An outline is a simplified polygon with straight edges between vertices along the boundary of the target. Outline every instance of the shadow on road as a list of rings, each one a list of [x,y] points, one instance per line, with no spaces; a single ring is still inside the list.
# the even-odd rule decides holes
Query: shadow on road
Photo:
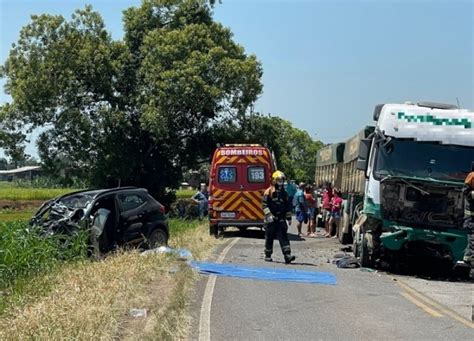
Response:
[[[315,267],[319,266],[317,264],[302,262],[295,261],[290,264],[286,264],[285,262],[281,261],[276,261],[274,260],[271,262],[279,264],[284,264],[290,266],[296,265],[307,266],[311,266]]]
[[[410,262],[405,262],[398,265],[400,266],[385,269],[381,269],[387,272],[398,275],[419,277],[426,280],[430,280],[452,282],[474,283],[474,279],[469,278],[469,268],[452,268],[452,263],[434,260],[433,259],[415,260],[412,259]]]
[[[242,238],[263,239],[265,238],[265,234],[263,230],[257,229],[248,229],[243,231],[232,229],[233,230],[229,230],[231,229],[227,230],[222,234],[222,238],[226,239],[231,238],[241,237]]]
[[[256,229],[249,229],[242,231],[234,229],[230,230],[231,229],[227,230],[222,234],[222,238],[226,239],[231,238],[241,237],[242,238],[263,239],[265,238],[265,234],[264,230]],[[301,237],[296,234],[290,233],[288,233],[288,237],[290,241],[305,241],[306,239]]]

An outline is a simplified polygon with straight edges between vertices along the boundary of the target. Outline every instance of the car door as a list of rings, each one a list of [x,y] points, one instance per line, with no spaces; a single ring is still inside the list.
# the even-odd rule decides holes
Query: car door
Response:
[[[123,243],[128,243],[138,241],[143,239],[142,232],[142,228],[144,224],[145,215],[144,214],[144,209],[147,204],[146,199],[142,193],[136,192],[126,192],[117,194],[117,200],[121,211],[120,215],[121,221]]]

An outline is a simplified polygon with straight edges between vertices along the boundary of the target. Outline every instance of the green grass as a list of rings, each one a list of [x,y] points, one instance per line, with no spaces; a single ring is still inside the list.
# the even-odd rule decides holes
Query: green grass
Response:
[[[169,225],[170,235],[173,235],[185,232],[185,231],[196,228],[200,225],[201,225],[206,222],[205,221],[193,220],[173,218],[169,219]]]
[[[20,220],[21,221],[28,221],[33,215],[35,211],[35,209],[28,209],[26,210],[0,210],[0,223],[3,222],[16,221]]]
[[[0,181],[0,189],[5,188],[9,188],[14,187],[14,184],[11,182],[4,181]]]
[[[65,188],[37,188],[15,187],[10,184],[11,183],[0,182],[0,200],[24,201],[35,200],[48,200],[64,194],[72,192],[77,191],[77,189]],[[177,190],[176,195],[177,199],[189,198],[197,192],[194,190]]]
[[[179,199],[190,198],[198,191],[194,190],[179,190],[177,191],[176,192],[176,198]]]
[[[48,188],[31,188],[9,187],[0,187],[0,200],[24,201],[37,200],[48,200],[64,194],[76,191],[75,189],[65,188],[56,188],[52,189]]]
[[[87,249],[87,238],[86,233],[81,233],[77,236],[67,238],[67,244],[56,236],[45,237],[40,235],[38,230],[31,229],[25,221],[16,221],[14,222],[6,222],[0,223],[0,289],[14,285],[20,279],[25,278],[51,269],[59,263],[85,257]]]
[[[21,297],[27,294],[35,296],[32,291],[42,295],[49,290],[42,281],[45,276],[52,273],[62,265],[81,259],[85,259],[87,251],[87,235],[85,231],[76,237],[72,237],[68,239],[69,248],[56,237],[45,237],[29,227],[27,221],[31,216],[31,212],[2,211],[0,215],[0,315],[13,301],[21,301]],[[195,220],[169,219],[170,234],[172,240],[180,240],[181,236],[186,236],[186,232],[195,229],[204,222]],[[8,292],[10,296],[3,296],[1,291]],[[40,288],[35,287],[35,283],[42,283]],[[15,221],[5,221],[14,217]],[[171,246],[174,246],[172,241]]]
[[[152,253],[144,257],[135,251],[129,252],[125,251],[116,253],[98,262],[92,262],[88,260],[62,264],[53,271],[35,276],[25,283],[22,294],[8,292],[9,301],[0,317],[0,339],[56,339],[60,338],[89,339],[93,336],[100,339],[131,339],[186,339],[190,319],[187,315],[193,282],[198,277],[193,270],[173,255],[161,255]],[[170,221],[172,232],[170,243],[172,247],[189,249],[195,259],[205,259],[214,245],[221,242],[209,235],[205,223],[199,225],[191,221]],[[135,321],[129,317],[129,308],[145,308],[150,313],[146,320]],[[0,305],[3,296],[0,292]]]

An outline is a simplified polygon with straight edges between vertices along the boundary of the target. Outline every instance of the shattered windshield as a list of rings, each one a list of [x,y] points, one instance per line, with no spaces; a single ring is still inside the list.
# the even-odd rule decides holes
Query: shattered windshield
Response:
[[[60,200],[59,203],[69,208],[70,209],[78,209],[82,208],[83,209],[87,208],[94,198],[90,195],[88,194],[81,193],[77,194],[65,197]]]
[[[463,181],[470,170],[471,164],[474,160],[474,147],[444,145],[433,142],[421,142],[409,140],[394,139],[384,146],[379,145],[378,149],[378,153],[376,157],[374,174],[378,179],[388,176],[404,176],[411,177],[430,178],[443,181]]]

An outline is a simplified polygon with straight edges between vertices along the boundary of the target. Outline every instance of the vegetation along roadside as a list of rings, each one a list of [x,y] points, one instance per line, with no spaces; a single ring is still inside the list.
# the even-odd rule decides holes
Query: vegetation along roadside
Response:
[[[183,261],[172,255],[154,253],[143,255],[136,251],[123,251],[107,257],[103,261],[92,262],[84,257],[80,249],[73,250],[68,257],[57,257],[57,251],[51,241],[45,254],[39,257],[33,253],[43,248],[35,236],[30,240],[22,240],[23,254],[17,254],[14,258],[23,260],[16,265],[8,264],[0,257],[0,268],[10,267],[9,273],[17,273],[17,278],[11,277],[8,283],[4,283],[0,298],[0,339],[17,339],[32,338],[43,339],[60,338],[66,335],[75,339],[103,338],[164,339],[185,337],[189,321],[186,316],[187,301],[192,283],[196,275]],[[207,234],[207,224],[196,221],[170,219],[170,247],[183,247],[189,249],[195,258],[204,259],[217,241]],[[4,232],[9,229],[19,234],[25,223],[16,222],[0,224],[0,239],[12,232]],[[146,317],[133,318],[130,314],[130,310],[135,309],[146,309]],[[38,243],[38,247],[26,247],[32,243]],[[16,272],[11,270],[11,266],[17,266]],[[18,247],[19,242],[11,247]]]

